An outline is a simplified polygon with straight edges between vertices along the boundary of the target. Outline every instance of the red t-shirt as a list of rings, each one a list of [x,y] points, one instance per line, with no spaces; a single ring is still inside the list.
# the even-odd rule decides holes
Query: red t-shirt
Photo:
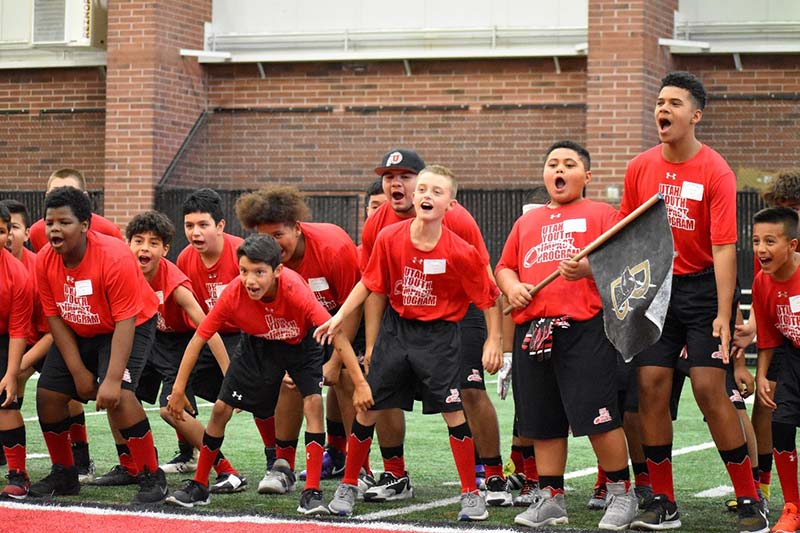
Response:
[[[221,255],[215,264],[210,267],[206,267],[199,253],[190,245],[186,246],[181,252],[176,262],[178,268],[186,274],[190,281],[203,311],[208,314],[217,301],[225,287],[239,276],[239,264],[236,251],[243,241],[241,237],[223,233],[224,242]],[[221,329],[220,333],[227,334],[238,333],[239,329],[231,323]]]
[[[390,225],[380,232],[366,269],[361,280],[370,291],[387,295],[391,305],[402,318],[424,321],[443,320],[458,322],[463,318],[471,301],[479,308],[486,309],[495,304],[499,291],[489,276],[484,259],[475,248],[446,227],[442,227],[442,234],[436,246],[430,251],[420,251],[413,246],[410,234],[410,226],[414,219],[409,219],[404,222]]]
[[[32,280],[24,265],[19,261],[7,250],[3,248],[0,252],[0,334],[7,335],[11,338],[29,338],[33,311],[33,304],[34,292]]]
[[[800,348],[800,269],[798,269],[790,279],[784,282],[779,282],[770,276],[760,271],[755,277],[752,288],[752,305],[757,317],[757,345],[759,349],[768,348],[775,348],[781,346],[786,338],[792,342],[794,346]]]
[[[36,343],[45,334],[49,332],[49,325],[43,312],[41,300],[38,296],[36,272],[35,266],[37,257],[35,253],[26,248],[23,248],[23,255],[22,262],[31,280],[33,287],[33,313],[28,335],[27,344],[32,345]]]
[[[225,323],[232,323],[246,334],[270,340],[277,340],[294,345],[299,344],[310,330],[330,319],[330,315],[319,302],[303,279],[296,272],[284,267],[277,281],[278,285],[276,297],[271,301],[254,300],[249,297],[243,284],[238,280],[231,283],[222,293],[215,306],[197,329],[197,334],[202,338],[208,340]]]
[[[174,293],[179,286],[187,288],[197,300],[192,285],[188,277],[173,263],[163,256],[159,263],[154,277],[149,283],[158,298],[159,303],[157,329],[162,332],[186,332],[195,330],[195,327],[183,309],[175,302]]]
[[[520,281],[535,285],[557,270],[560,262],[571,258],[604,232],[614,225],[618,217],[617,211],[607,204],[584,199],[577,202],[552,209],[545,207],[531,210],[521,216],[513,226],[495,270],[496,275],[502,269],[510,269],[518,274]],[[515,309],[512,314],[515,323],[520,324],[536,318],[547,317],[568,316],[575,321],[584,321],[593,317],[603,309],[596,285],[592,277],[570,282],[560,276],[535,295],[530,305],[520,310]]]
[[[355,245],[347,233],[336,225],[324,223],[300,223],[300,228],[305,240],[305,250],[303,259],[296,272],[304,278],[322,305],[329,311],[336,309],[341,306],[360,278],[358,255]]]
[[[736,177],[726,162],[716,151],[704,145],[696,155],[687,161],[680,163],[668,163],[661,154],[661,145],[657,145],[634,158],[627,167],[624,184],[624,192],[620,209],[621,217],[628,214],[655,194],[661,193],[665,202],[677,254],[674,261],[673,273],[677,275],[696,273],[713,266],[712,245],[734,244],[737,240],[736,199]]]
[[[90,226],[90,230],[122,240],[124,239],[119,229],[114,223],[98,214],[93,213],[91,217]],[[30,243],[34,251],[39,252],[48,242],[46,231],[45,222],[43,218],[31,225],[29,237]]]
[[[158,299],[143,276],[135,258],[123,241],[90,230],[87,234],[86,252],[81,262],[75,269],[66,268],[61,257],[48,245],[37,256],[36,272],[38,285],[45,317],[60,316],[74,331],[76,335],[85,338],[112,333],[117,322],[135,317],[137,326],[152,318],[158,311]]]
[[[461,238],[477,249],[485,265],[489,265],[490,257],[478,225],[468,211],[459,204],[446,212],[443,221],[443,225],[448,228]],[[409,220],[409,218],[400,218],[387,202],[381,205],[365,222],[362,232],[362,247],[359,259],[361,272],[364,271],[370,258],[377,236],[382,229],[392,224]]]

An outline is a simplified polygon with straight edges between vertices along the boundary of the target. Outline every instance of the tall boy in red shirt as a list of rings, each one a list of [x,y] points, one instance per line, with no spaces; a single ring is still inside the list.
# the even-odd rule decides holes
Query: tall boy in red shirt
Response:
[[[489,275],[479,251],[441,224],[446,211],[455,207],[456,182],[451,171],[439,165],[423,169],[417,177],[414,199],[415,218],[388,226],[379,234],[362,278],[333,318],[315,332],[316,339],[323,339],[337,333],[348,316],[360,306],[372,292],[385,295],[390,303],[381,323],[367,379],[373,391],[375,404],[371,410],[357,414],[348,443],[348,453],[343,480],[329,505],[330,512],[343,516],[352,515],[357,492],[357,475],[370,446],[379,410],[397,408],[411,411],[416,393],[421,396],[424,414],[441,413],[448,427],[450,443],[461,483],[461,507],[458,520],[485,520],[488,516],[483,498],[477,490],[475,475],[475,451],[462,406],[460,364],[460,325],[471,301],[484,311],[490,338],[499,338],[501,323],[499,308],[495,304],[500,292]],[[485,355],[501,348],[488,341],[484,348]]]
[[[89,230],[91,217],[90,201],[86,195],[71,186],[52,190],[47,198],[45,219],[50,246],[44,248],[37,258],[36,273],[44,312],[48,319],[54,343],[45,360],[37,390],[37,406],[39,419],[53,466],[50,475],[31,486],[31,494],[37,496],[77,494],[80,488],[70,443],[67,405],[72,398],[87,401],[95,397],[97,409],[107,409],[110,423],[117,428],[125,439],[139,470],[139,491],[134,498],[134,504],[161,503],[168,492],[164,472],[158,468],[149,422],[134,392],[154,339],[158,301],[124,242]]]
[[[725,381],[730,350],[736,282],[736,176],[721,156],[695,138],[695,128],[702,118],[707,94],[701,82],[690,73],[676,72],[664,76],[656,103],[654,117],[661,143],[637,156],[628,165],[620,211],[621,216],[627,215],[655,193],[662,194],[666,204],[676,250],[670,305],[660,340],[636,356],[639,367],[639,407],[645,456],[655,496],[631,524],[633,528],[656,530],[676,528],[681,524],[674,494],[672,468],[672,431],[669,403],[675,366],[682,349],[686,345],[693,392],[731,478],[738,501],[739,531],[767,531],[768,526],[753,481],[752,468],[738,415],[726,392]]]

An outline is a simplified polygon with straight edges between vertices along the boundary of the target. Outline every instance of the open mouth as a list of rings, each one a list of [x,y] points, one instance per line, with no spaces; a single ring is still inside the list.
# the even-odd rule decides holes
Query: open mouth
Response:
[[[202,247],[205,245],[205,241],[203,240],[192,240],[191,242],[193,247]]]
[[[403,192],[397,191],[391,193],[391,195],[393,200],[398,201],[403,200],[405,196]]]
[[[260,298],[261,294],[261,289],[258,287],[253,288],[251,287],[247,287],[248,294],[252,299],[256,299]]]
[[[658,121],[659,131],[663,132],[667,131],[671,126],[671,122],[669,119],[665,118],[659,118]]]
[[[556,190],[560,191],[564,189],[566,186],[566,182],[563,177],[557,177],[554,183]]]
[[[147,266],[152,260],[151,257],[147,256],[139,256],[138,258],[139,264],[143,266]]]
[[[64,240],[63,238],[59,237],[51,237],[50,239],[50,243],[53,248],[58,247],[63,244]]]
[[[767,257],[759,257],[758,259],[760,264],[763,268],[767,267],[771,264],[772,260],[771,258]]]
[[[429,211],[433,209],[433,205],[429,202],[422,202],[421,204],[420,202],[420,207],[422,210]]]

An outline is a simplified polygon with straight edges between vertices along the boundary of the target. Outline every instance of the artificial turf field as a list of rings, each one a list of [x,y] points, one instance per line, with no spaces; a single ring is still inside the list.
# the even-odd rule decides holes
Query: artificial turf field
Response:
[[[453,522],[458,510],[458,483],[445,425],[440,416],[424,416],[417,412],[407,415],[406,465],[410,472],[415,494],[414,500],[381,504],[358,503],[350,523],[356,530],[380,525],[410,531],[417,525],[424,528],[461,527],[495,529],[514,529],[513,518],[521,508],[491,508],[489,520],[480,523],[460,524]],[[680,406],[679,420],[675,423],[674,457],[675,487],[684,531],[700,532],[735,531],[735,514],[726,511],[722,502],[733,494],[728,477],[687,385],[684,390]],[[288,526],[298,531],[312,530],[310,524],[291,521],[301,518],[296,511],[301,483],[296,492],[283,496],[260,496],[255,489],[264,472],[265,463],[260,437],[250,414],[241,413],[234,415],[227,429],[223,450],[234,465],[250,481],[248,490],[239,494],[213,496],[210,506],[194,508],[191,512],[198,515],[218,515],[222,518],[243,515],[288,518]],[[595,461],[587,438],[570,439],[570,454],[567,466],[567,505],[570,523],[551,530],[593,531],[601,516],[600,512],[587,510],[585,505],[592,493]],[[35,380],[28,383],[23,412],[27,428],[28,467],[32,480],[38,480],[49,472],[50,465],[35,413]],[[104,414],[96,413],[91,402],[86,409],[91,453],[99,475],[116,464],[116,454]],[[126,509],[137,487],[105,488],[83,487],[79,496],[56,498],[53,503],[60,505],[90,505]],[[500,421],[503,455],[506,460],[510,449],[513,403],[511,399],[501,401],[496,395],[494,377],[488,377],[487,387],[497,409]],[[162,462],[168,460],[177,447],[174,431],[161,421],[156,409],[146,405]],[[771,524],[776,521],[783,503],[777,477],[773,470]],[[188,474],[172,474],[167,477],[171,491],[181,487]],[[374,471],[381,471],[382,465],[377,445],[373,445],[371,460]],[[337,481],[327,479],[321,484],[327,498],[332,497]],[[102,515],[92,515],[93,531],[104,531]],[[210,404],[201,404],[198,417],[205,422],[210,414]],[[297,455],[297,471],[303,470],[305,461],[302,442]],[[328,518],[315,531],[333,530],[330,520],[339,523],[342,519]],[[159,506],[152,510],[187,515],[174,507]],[[64,531],[84,530],[77,522],[64,523]],[[13,505],[0,509],[0,531],[5,530],[3,517]],[[19,509],[33,521],[35,509]],[[208,525],[192,526],[193,530],[217,530]],[[234,530],[247,531],[249,526],[238,523]],[[26,503],[38,502],[29,498]],[[33,531],[30,525],[24,530]]]

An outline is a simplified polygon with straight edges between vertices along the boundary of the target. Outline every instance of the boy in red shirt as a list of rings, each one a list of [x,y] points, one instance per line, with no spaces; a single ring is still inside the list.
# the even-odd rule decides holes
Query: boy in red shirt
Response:
[[[758,359],[756,376],[758,400],[767,408],[772,410],[772,438],[774,459],[784,497],[783,513],[772,532],[793,532],[800,528],[800,492],[798,488],[796,429],[800,423],[800,335],[798,328],[800,322],[800,254],[796,250],[798,242],[798,215],[794,210],[784,207],[763,209],[753,217],[753,249],[762,270],[756,274],[752,287],[753,307],[758,317],[757,328]],[[768,375],[774,350],[783,347],[783,354],[777,377],[780,385],[776,390]]]
[[[155,332],[158,301],[124,242],[89,230],[91,217],[90,198],[74,187],[63,187],[52,190],[47,198],[45,220],[50,244],[37,257],[36,272],[43,309],[49,323],[54,343],[45,360],[37,390],[37,405],[39,420],[53,465],[50,475],[31,486],[31,495],[41,496],[78,494],[80,488],[71,448],[66,406],[72,398],[87,401],[94,398],[98,409],[107,409],[109,421],[124,437],[139,471],[139,491],[134,498],[134,504],[161,503],[168,492],[164,472],[158,468],[149,422],[134,392],[152,344]]]
[[[753,480],[752,467],[738,415],[726,392],[726,370],[729,360],[736,282],[736,176],[721,156],[695,138],[695,128],[702,118],[707,95],[702,83],[690,73],[674,72],[663,78],[655,109],[654,117],[661,143],[637,156],[628,164],[620,213],[624,217],[657,192],[662,194],[666,204],[676,250],[671,299],[661,339],[636,357],[639,374],[639,408],[642,430],[642,440],[654,497],[632,523],[633,528],[656,530],[678,528],[681,524],[674,494],[672,468],[672,428],[669,405],[675,365],[685,345],[693,391],[733,483],[738,502],[739,531],[767,531],[768,526]]]
[[[24,424],[20,411],[22,400],[18,395],[18,379],[20,364],[25,349],[33,312],[33,285],[30,277],[23,264],[13,257],[5,247],[11,221],[10,213],[5,206],[0,205],[0,373],[3,377],[0,381],[0,444],[3,448],[8,464],[8,484],[0,493],[1,498],[24,499],[29,491],[30,483],[25,465],[26,455],[26,436]]]
[[[321,392],[322,370],[322,351],[311,336],[311,328],[331,318],[301,276],[280,264],[281,248],[271,236],[250,235],[237,250],[240,267],[239,281],[233,281],[224,291],[187,346],[168,406],[172,415],[178,419],[183,418],[183,409],[188,403],[183,392],[192,369],[202,348],[210,337],[227,323],[236,325],[244,333],[240,352],[232,359],[203,437],[203,443],[195,477],[181,490],[174,493],[166,502],[185,507],[209,504],[210,498],[207,486],[209,470],[222,444],[225,427],[235,409],[274,411],[284,376],[287,372],[303,397],[303,411],[306,418],[306,451],[308,474],[305,488],[300,497],[298,512],[305,514],[327,513],[319,483],[324,442],[323,411]],[[372,403],[371,394],[349,343],[343,335],[337,335],[333,344],[355,382],[354,405],[357,410],[368,408]]]
[[[617,352],[605,336],[600,297],[587,260],[576,262],[569,259],[616,223],[617,213],[610,205],[583,199],[583,192],[591,177],[589,152],[573,141],[560,141],[547,150],[543,176],[550,198],[547,205],[524,214],[513,226],[496,269],[498,284],[514,308],[513,318],[516,323],[512,364],[513,388],[518,431],[521,436],[533,437],[540,487],[529,508],[515,517],[515,523],[530,527],[540,527],[568,523],[564,494],[564,469],[567,457],[567,438],[570,428],[574,436],[588,435],[601,466],[606,472],[611,499],[599,525],[600,529],[625,530],[636,513],[637,500],[631,486],[625,437],[617,395],[616,373],[606,371],[617,367]],[[557,269],[561,275],[531,298],[529,290]]]
[[[352,240],[343,229],[332,224],[300,222],[309,218],[310,212],[301,194],[294,187],[271,187],[241,196],[236,203],[236,213],[243,226],[274,237],[282,249],[281,263],[301,275],[309,285],[320,303],[330,312],[337,310],[360,278],[357,250]],[[345,425],[350,428],[354,414],[352,406],[352,384],[336,353],[326,352],[326,360],[323,370],[326,384],[333,385],[327,394],[326,421],[328,443],[323,458],[322,479],[341,476],[344,469],[347,439]],[[259,485],[259,492],[284,494],[293,486],[295,453],[302,422],[302,399],[295,389],[284,382],[276,411],[276,450],[278,459]],[[355,313],[344,329],[345,335],[352,344],[359,330],[361,314]],[[363,329],[354,350],[363,357]],[[362,479],[368,484],[369,474],[367,465]],[[299,477],[305,479],[305,471]]]
[[[444,167],[432,166],[422,170],[416,180],[414,195],[415,218],[392,225],[380,232],[361,280],[332,319],[314,332],[317,339],[324,339],[337,333],[349,315],[358,309],[372,292],[385,295],[390,303],[381,323],[367,380],[374,392],[375,404],[371,410],[357,414],[350,436],[344,478],[329,505],[330,512],[343,516],[351,516],[357,493],[357,476],[370,446],[378,413],[382,409],[412,409],[416,393],[422,397],[424,414],[441,413],[448,427],[450,442],[460,479],[462,492],[459,520],[485,520],[488,516],[484,501],[477,489],[475,475],[475,451],[462,406],[460,387],[460,322],[472,301],[484,312],[491,339],[500,336],[500,310],[495,304],[500,293],[487,272],[481,253],[442,224],[446,211],[455,208],[456,183],[452,173]],[[486,354],[500,348],[490,341],[483,347]]]

